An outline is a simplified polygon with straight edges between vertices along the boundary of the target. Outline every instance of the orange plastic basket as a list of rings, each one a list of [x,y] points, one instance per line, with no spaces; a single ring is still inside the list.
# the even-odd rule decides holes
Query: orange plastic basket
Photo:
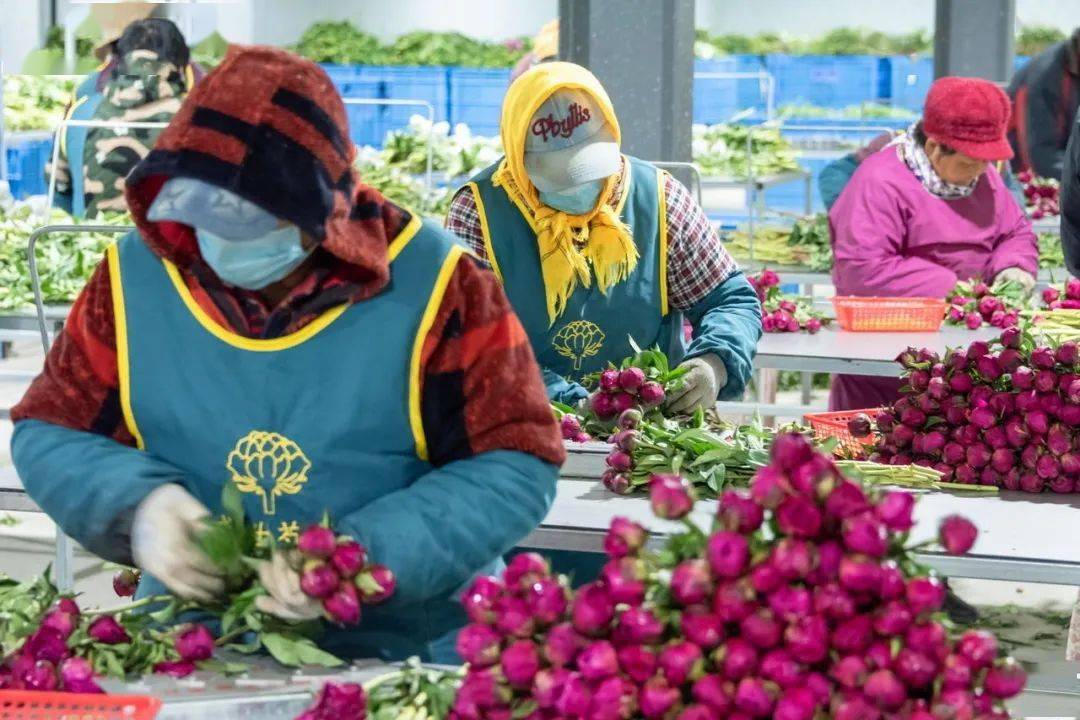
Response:
[[[861,413],[866,413],[872,420],[883,408],[872,408],[808,414],[803,417],[814,432],[816,438],[820,440],[837,438],[843,446],[869,446],[875,444],[877,440],[877,433],[875,432],[864,438],[856,438],[851,435],[847,427],[848,420]]]
[[[10,690],[0,691],[0,720],[154,720],[163,704],[159,698],[149,696],[95,694],[83,694]]]
[[[930,298],[886,298],[839,296],[832,299],[838,323],[843,330],[859,332],[886,331],[937,331],[943,322],[946,305],[944,299]]]

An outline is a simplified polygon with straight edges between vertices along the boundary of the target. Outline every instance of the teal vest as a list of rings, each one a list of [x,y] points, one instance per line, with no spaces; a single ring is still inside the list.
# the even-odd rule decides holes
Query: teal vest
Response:
[[[86,212],[84,163],[85,145],[89,128],[79,126],[65,128],[62,137],[64,154],[68,161],[71,178],[71,202],[70,213],[73,217],[80,218],[84,217]],[[104,97],[97,89],[96,85],[99,72],[90,73],[76,89],[73,103],[66,118],[70,120],[92,120],[97,109]]]
[[[582,378],[633,354],[630,337],[642,348],[658,345],[675,364],[685,353],[681,314],[668,309],[666,281],[667,263],[666,210],[662,172],[652,165],[634,158],[628,158],[629,171],[623,181],[630,187],[624,188],[620,216],[632,231],[639,256],[637,267],[626,280],[601,294],[594,279],[589,288],[578,286],[569,299],[565,311],[549,324],[540,259],[535,234],[526,218],[503,189],[490,182],[498,163],[480,173],[470,182],[480,215],[488,257],[527,333],[540,365],[570,380],[580,382]]]
[[[221,512],[222,485],[233,482],[243,493],[245,511],[263,540],[295,541],[298,532],[329,512],[332,520],[341,518],[390,493],[407,487],[431,470],[420,413],[418,354],[421,350],[425,309],[439,305],[449,274],[440,271],[455,264],[463,251],[444,231],[415,218],[390,246],[391,280],[387,288],[370,300],[334,308],[294,333],[277,339],[246,339],[219,326],[198,307],[175,267],[158,259],[134,232],[108,251],[116,317],[121,400],[124,417],[139,446],[184,471],[180,483],[215,514]],[[355,631],[330,630],[323,647],[344,657],[404,658],[412,655],[445,660],[444,648],[464,619],[457,598],[447,596],[413,607],[365,607],[361,624]]]

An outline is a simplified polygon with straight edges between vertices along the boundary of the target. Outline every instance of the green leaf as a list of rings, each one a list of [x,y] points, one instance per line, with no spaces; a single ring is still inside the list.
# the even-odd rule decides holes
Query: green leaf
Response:
[[[245,515],[243,507],[243,503],[242,494],[234,483],[230,482],[224,485],[222,492],[222,505],[226,515],[239,528],[245,526]]]
[[[533,714],[538,708],[536,701],[530,700],[521,703],[519,706],[514,709],[511,717],[515,720],[520,720]]]
[[[262,633],[259,637],[266,650],[280,663],[288,667],[298,667],[300,663],[299,658],[299,652],[296,646],[296,641],[278,633]]]
[[[306,639],[298,645],[298,652],[301,663],[307,665],[315,665],[325,667],[337,667],[345,664],[345,661],[330,653],[323,650],[315,645],[312,641]]]

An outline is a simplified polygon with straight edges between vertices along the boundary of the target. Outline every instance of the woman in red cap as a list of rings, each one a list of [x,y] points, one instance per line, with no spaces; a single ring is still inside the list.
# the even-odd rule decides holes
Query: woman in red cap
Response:
[[[928,91],[922,120],[888,146],[864,160],[832,208],[829,216],[835,258],[833,276],[838,295],[945,297],[959,281],[978,277],[985,281],[1014,280],[1033,288],[1038,258],[1036,237],[1028,219],[992,164],[1013,157],[1006,135],[1011,105],[1006,94],[992,82],[974,78],[948,77],[937,80]],[[901,383],[897,379],[839,375],[833,382],[829,408],[836,410],[874,407],[895,401]]]

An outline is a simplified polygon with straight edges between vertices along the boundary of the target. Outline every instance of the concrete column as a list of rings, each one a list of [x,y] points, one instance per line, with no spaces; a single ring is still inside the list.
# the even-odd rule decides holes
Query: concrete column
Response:
[[[624,152],[647,160],[690,161],[691,151],[692,85],[694,26],[694,0],[560,0],[560,58],[588,67],[599,79],[611,97],[621,126]]]
[[[1015,0],[936,0],[934,51],[935,77],[954,75],[978,77],[1001,83],[1007,82],[1013,74],[1014,50]]]

